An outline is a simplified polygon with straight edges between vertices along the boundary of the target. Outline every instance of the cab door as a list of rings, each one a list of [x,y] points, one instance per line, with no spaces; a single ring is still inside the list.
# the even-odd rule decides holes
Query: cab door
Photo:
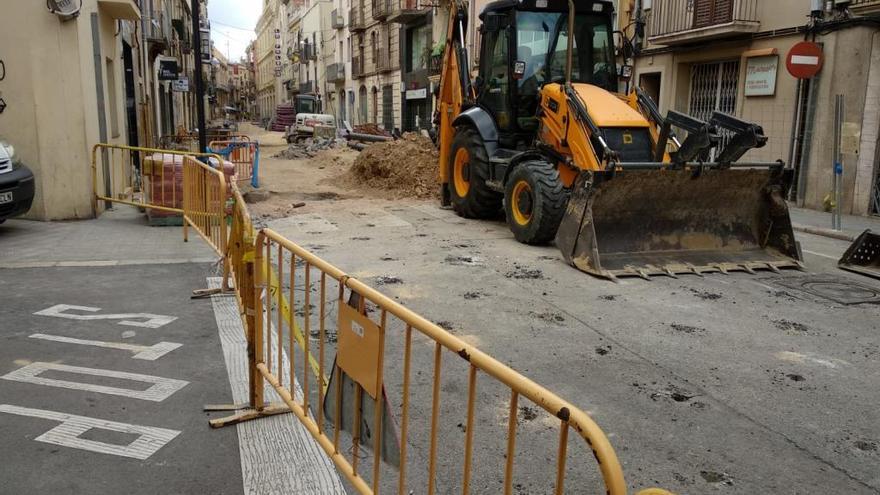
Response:
[[[506,131],[511,129],[513,113],[511,106],[511,71],[510,50],[512,33],[510,28],[511,22],[510,15],[506,14],[488,13],[483,28],[483,36],[482,51],[480,59],[480,74],[481,82],[479,86],[478,103],[494,117],[499,131]]]

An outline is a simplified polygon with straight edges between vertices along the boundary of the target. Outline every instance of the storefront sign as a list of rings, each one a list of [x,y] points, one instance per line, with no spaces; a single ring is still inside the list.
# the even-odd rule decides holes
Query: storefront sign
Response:
[[[173,81],[178,79],[178,66],[176,60],[160,60],[159,66],[158,80],[169,80]]]
[[[777,55],[753,57],[747,59],[747,64],[745,86],[745,96],[771,96],[775,95],[776,84],[779,60]]]
[[[189,81],[187,77],[183,77],[171,82],[172,87],[172,91],[177,92],[189,92]]]
[[[405,94],[406,100],[418,99],[422,99],[426,98],[427,94],[427,88],[423,88],[419,89],[415,89],[407,90]]]

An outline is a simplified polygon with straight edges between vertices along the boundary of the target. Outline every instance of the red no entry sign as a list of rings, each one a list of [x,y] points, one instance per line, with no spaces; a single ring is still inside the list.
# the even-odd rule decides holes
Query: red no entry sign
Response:
[[[818,44],[811,42],[804,41],[798,43],[792,47],[787,56],[786,65],[788,71],[792,76],[802,79],[808,79],[813,77],[820,72],[823,64],[823,56],[822,49]]]

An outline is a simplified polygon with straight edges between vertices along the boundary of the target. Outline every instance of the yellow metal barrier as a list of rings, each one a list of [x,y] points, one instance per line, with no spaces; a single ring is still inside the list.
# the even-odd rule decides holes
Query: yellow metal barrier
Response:
[[[169,214],[183,214],[183,157],[191,153],[158,149],[105,144],[101,143],[94,146],[92,152],[93,210],[96,216],[99,212],[98,201],[112,202],[131,205]],[[221,157],[215,154],[196,154],[195,156],[206,158],[214,158],[219,164]]]
[[[171,149],[193,153],[197,153],[204,150],[199,150],[199,137],[197,133],[187,133],[185,134],[171,134],[160,137],[159,142],[159,147],[167,149]],[[250,142],[250,137],[244,134],[231,132],[215,133],[217,132],[209,132],[206,138],[208,142],[219,140],[230,140],[238,142]]]
[[[494,466],[503,467],[503,493],[512,494],[522,398],[544,410],[555,424],[556,468],[551,480],[556,494],[563,493],[569,472],[576,471],[576,492],[583,492],[584,470],[567,468],[570,432],[581,439],[582,460],[595,458],[606,493],[617,495],[627,491],[620,463],[607,437],[586,413],[481,351],[269,229],[259,231],[254,245],[253,296],[241,296],[243,314],[255,316],[244,320],[253,330],[247,329],[251,367],[251,415],[231,422],[279,412],[264,407],[263,382],[267,380],[358,492],[371,495],[390,485],[382,482],[383,467],[398,467],[395,486],[397,493],[447,493],[453,488],[468,494],[474,478],[475,433],[492,425],[477,428],[476,412],[491,409],[485,398],[507,396],[504,407],[505,422],[493,426],[501,430],[490,442],[503,438],[494,461],[488,458],[484,447],[479,459],[483,475]],[[437,444],[447,439],[450,415],[465,435],[460,453],[461,468],[440,467]],[[441,414],[441,391],[447,392],[456,378],[441,376],[441,367],[454,371],[455,363],[466,373],[466,401]],[[409,475],[408,452],[411,448],[421,460],[427,459],[427,476],[413,482]],[[412,408],[418,408],[418,420],[430,416],[430,427],[414,430]],[[390,415],[400,410],[399,438]],[[314,367],[312,339],[317,341],[317,371]],[[335,350],[335,361],[328,367],[327,354]],[[403,365],[402,371],[387,364],[390,359]],[[477,394],[478,379],[490,382],[482,384],[483,394]],[[449,449],[443,449],[445,460],[450,458]],[[372,455],[363,455],[362,449],[372,450]],[[667,493],[653,489],[645,493]]]
[[[236,181],[250,181],[254,178],[255,168],[259,155],[258,156],[259,143],[250,141],[234,140],[213,140],[208,145],[208,151],[214,153],[222,155],[235,165],[235,177]]]
[[[228,192],[224,173],[203,163],[191,155],[185,155],[183,159],[182,167],[183,179],[183,216],[184,240],[188,239],[188,227],[192,226],[201,237],[221,256],[225,256],[227,247],[227,236],[226,207]],[[218,164],[224,163],[218,160]]]

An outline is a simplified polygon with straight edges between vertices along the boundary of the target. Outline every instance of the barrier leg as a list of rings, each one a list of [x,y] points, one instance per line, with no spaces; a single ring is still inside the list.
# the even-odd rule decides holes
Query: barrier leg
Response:
[[[291,412],[290,408],[284,403],[274,403],[266,404],[264,397],[264,379],[256,364],[263,358],[264,323],[261,285],[266,285],[260,279],[259,270],[254,269],[255,262],[247,261],[245,265],[245,280],[255,282],[251,284],[253,291],[246,287],[239,288],[242,295],[245,312],[245,330],[247,345],[249,384],[249,402],[242,404],[216,405],[207,405],[202,408],[206,411],[240,411],[232,415],[210,420],[209,423],[212,428],[219,428],[269,416]],[[256,249],[256,264],[262,261],[262,249]]]

